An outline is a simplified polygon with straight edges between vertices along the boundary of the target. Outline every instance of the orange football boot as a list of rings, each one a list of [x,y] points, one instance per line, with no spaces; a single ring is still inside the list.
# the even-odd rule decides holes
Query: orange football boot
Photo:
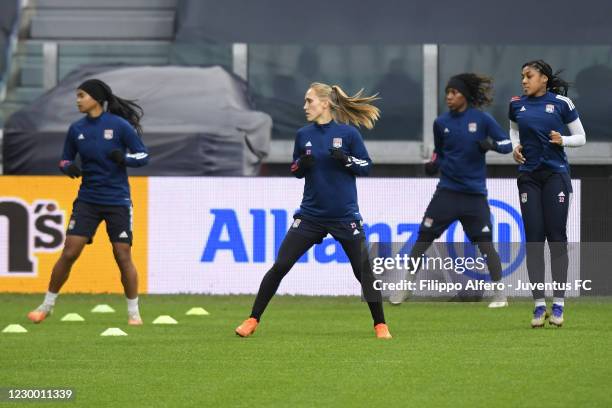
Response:
[[[36,309],[28,313],[27,318],[32,321],[32,322],[37,324],[40,323],[45,320],[47,316],[51,315],[51,310],[47,311],[43,309]]]
[[[255,331],[258,325],[258,321],[254,318],[250,318],[246,319],[242,324],[235,329],[235,333],[240,336],[243,337],[247,337],[253,334]]]
[[[377,338],[382,339],[391,339],[392,335],[390,334],[388,326],[384,323],[380,323],[375,326],[374,327],[376,335]]]

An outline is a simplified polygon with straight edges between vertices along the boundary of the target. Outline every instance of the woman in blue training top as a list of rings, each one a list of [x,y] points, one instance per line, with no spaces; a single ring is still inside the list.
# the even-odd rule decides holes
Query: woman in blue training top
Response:
[[[522,78],[523,96],[512,98],[509,108],[510,134],[514,148],[513,155],[519,166],[518,186],[523,220],[527,243],[527,269],[531,283],[545,283],[544,240],[548,241],[551,257],[551,271],[554,288],[552,311],[549,324],[559,327],[563,324],[564,299],[568,265],[567,237],[566,232],[570,195],[572,191],[568,161],[563,147],[578,147],[585,144],[586,136],[573,102],[566,96],[570,84],[559,77],[559,72],[554,73],[550,65],[541,60],[526,62],[522,67]],[[532,327],[543,327],[548,314],[546,308],[544,289],[533,289],[535,307],[531,323]],[[561,136],[567,127],[570,136]]]
[[[434,241],[455,221],[461,222],[464,230],[472,243],[476,244],[486,260],[492,282],[501,282],[502,270],[499,256],[493,245],[490,208],[487,199],[486,176],[486,153],[490,150],[507,155],[512,149],[508,135],[494,119],[480,108],[492,103],[492,79],[472,73],[463,73],[451,77],[446,86],[446,101],[449,111],[436,118],[433,125],[435,147],[431,161],[425,165],[426,174],[434,175],[440,169],[441,175],[437,188],[427,208],[419,229],[417,241],[411,251],[410,258],[420,258]],[[508,302],[499,284],[488,307],[493,308],[507,307]],[[407,295],[409,291],[394,291],[389,299],[392,304],[400,304]],[[418,271],[408,271],[413,274]]]
[[[132,207],[126,167],[140,167],[148,163],[149,155],[140,137],[142,131],[140,122],[143,112],[138,104],[115,96],[107,84],[97,79],[91,79],[82,83],[75,92],[78,110],[86,115],[70,125],[65,142],[60,168],[63,173],[72,178],[83,177],[77,198],[74,202],[63,251],[52,271],[48,291],[42,304],[27,315],[35,323],[40,323],[51,313],[60,290],[68,278],[73,264],[77,260],[86,244],[91,243],[99,224],[105,220],[108,235],[112,244],[114,256],[121,273],[121,278],[128,305],[128,324],[141,326],[142,322],[138,307],[138,289],[137,272],[131,257],[132,231]],[[76,154],[80,156],[82,171],[75,162]]]
[[[371,104],[376,96],[362,96],[362,91],[350,97],[337,85],[331,86],[321,83],[313,83],[306,92],[304,108],[307,120],[313,123],[298,130],[295,142],[291,172],[298,178],[305,178],[303,198],[300,208],[294,216],[294,221],[283,241],[274,264],[263,278],[250,315],[235,331],[241,337],[250,336],[256,329],[260,318],[284,277],[301,256],[315,244],[320,243],[328,233],[340,242],[350,261],[355,276],[361,283],[364,296],[368,303],[373,320],[376,336],[385,339],[391,338],[384,316],[380,291],[373,290],[374,279],[369,261],[362,221],[357,202],[356,176],[366,176],[369,172],[371,162],[359,131],[348,123],[371,129],[379,116],[379,110]]]

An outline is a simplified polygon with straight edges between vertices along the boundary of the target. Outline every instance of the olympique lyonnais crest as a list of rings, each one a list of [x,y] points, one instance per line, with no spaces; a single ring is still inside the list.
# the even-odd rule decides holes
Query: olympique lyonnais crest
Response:
[[[333,138],[333,148],[341,148],[342,146],[342,138]]]
[[[104,139],[109,140],[111,140],[113,137],[113,130],[111,129],[105,129],[104,132]]]
[[[546,107],[546,112],[549,113],[554,113],[554,105],[552,104],[547,104]]]
[[[468,124],[468,130],[473,133],[477,131],[477,123],[473,122],[472,122]]]

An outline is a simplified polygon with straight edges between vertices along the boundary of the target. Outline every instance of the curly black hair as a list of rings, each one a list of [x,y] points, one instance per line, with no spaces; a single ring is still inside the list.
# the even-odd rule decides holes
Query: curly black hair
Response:
[[[459,81],[465,85],[466,90],[463,92],[464,96],[471,105],[478,108],[484,106],[490,105],[493,101],[493,82],[492,78],[473,73],[462,73],[452,77],[449,81],[449,85],[447,85],[447,90],[454,81]]]

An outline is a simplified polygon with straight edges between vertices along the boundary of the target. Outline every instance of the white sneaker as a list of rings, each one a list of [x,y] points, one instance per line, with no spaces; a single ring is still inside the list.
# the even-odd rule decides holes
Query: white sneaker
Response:
[[[508,303],[506,295],[501,290],[497,289],[496,289],[493,296],[492,301],[489,303],[488,308],[499,308],[508,307]]]
[[[405,301],[407,300],[410,294],[410,290],[394,290],[389,297],[389,303],[393,305],[400,305]]]
[[[400,305],[410,297],[411,291],[407,289],[402,289],[400,290],[393,290],[388,299],[390,304],[395,305]],[[410,273],[410,271],[406,271],[402,282],[406,281],[411,282],[415,280],[415,275]]]

